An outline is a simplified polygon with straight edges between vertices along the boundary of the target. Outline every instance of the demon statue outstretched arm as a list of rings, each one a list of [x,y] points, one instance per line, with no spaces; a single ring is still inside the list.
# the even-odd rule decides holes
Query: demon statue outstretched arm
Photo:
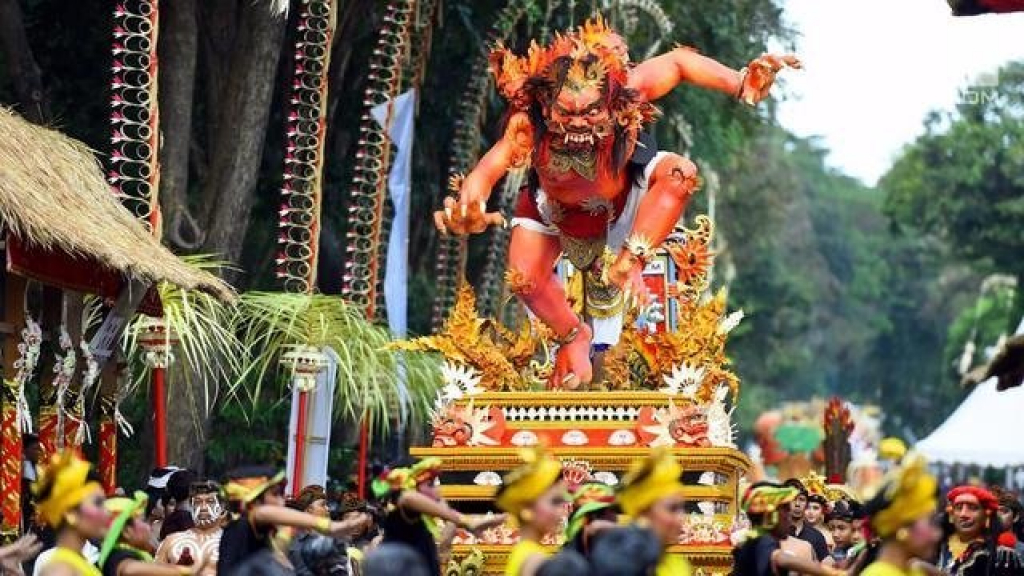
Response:
[[[793,55],[775,55],[767,54],[755,59],[744,69],[736,71],[689,48],[679,47],[671,51],[642,62],[630,72],[629,86],[637,90],[649,101],[658,100],[683,83],[687,83],[728,94],[750,105],[755,105],[768,96],[776,74],[785,67],[800,68],[801,62]]]
[[[779,69],[800,66],[796,57],[764,55],[737,72],[690,49],[679,48],[636,65],[630,63],[625,41],[599,18],[558,36],[547,47],[534,43],[523,57],[499,45],[491,54],[491,68],[499,90],[512,106],[504,135],[459,184],[458,198],[448,197],[433,219],[441,233],[472,234],[504,221],[499,214],[486,213],[486,202],[493,188],[511,170],[530,170],[531,176],[521,191],[512,224],[506,281],[527,307],[552,330],[559,342],[551,387],[575,388],[590,382],[592,344],[615,344],[621,331],[622,309],[647,294],[641,277],[646,261],[677,224],[698,183],[696,165],[674,153],[660,152],[644,144],[643,130],[658,114],[653,103],[683,82],[719,91],[753,105],[766,97]],[[562,284],[552,270],[562,253],[587,280],[585,317],[579,317],[567,300]]]

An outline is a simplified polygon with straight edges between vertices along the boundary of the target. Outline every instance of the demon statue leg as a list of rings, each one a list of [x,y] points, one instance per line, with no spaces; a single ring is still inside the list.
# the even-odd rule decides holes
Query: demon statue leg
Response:
[[[590,360],[591,330],[576,314],[567,300],[562,284],[553,271],[556,262],[561,252],[561,248],[558,237],[519,226],[512,229],[509,251],[508,281],[511,290],[519,296],[530,311],[549,327],[562,342],[557,354],[555,369],[549,386],[573,389],[590,382],[593,375]]]

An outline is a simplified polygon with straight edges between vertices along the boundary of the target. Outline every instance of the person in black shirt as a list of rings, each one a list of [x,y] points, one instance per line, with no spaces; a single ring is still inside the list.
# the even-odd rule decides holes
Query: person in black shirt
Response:
[[[134,499],[121,497],[107,499],[103,505],[112,516],[112,521],[102,544],[98,566],[104,576],[181,576],[197,574],[204,566],[187,567],[153,563],[151,552],[151,527],[145,520],[146,505],[148,498],[145,492],[137,492]]]
[[[796,488],[800,492],[790,505],[791,524],[790,535],[807,542],[812,546],[817,561],[821,562],[829,555],[828,544],[823,534],[815,528],[805,522],[805,513],[808,501],[808,493],[806,488],[800,480],[793,478],[786,481],[784,485]]]
[[[251,557],[273,550],[272,541],[278,528],[287,527],[306,530],[313,530],[334,538],[344,538],[360,531],[370,520],[369,515],[361,515],[339,522],[287,508],[283,496],[284,472],[275,473],[272,468],[263,466],[248,466],[230,472],[224,491],[236,517],[225,527],[220,543],[217,576],[243,575],[242,568]]]
[[[733,550],[734,566],[732,574],[736,576],[784,576],[792,572],[817,576],[829,576],[843,573],[836,570],[784,552],[780,543],[790,532],[792,517],[792,506],[801,493],[792,486],[761,482],[751,486],[744,494],[741,504],[750,521],[752,529],[745,539]]]
[[[428,576],[432,571],[423,564],[421,556],[413,549],[405,545],[397,543],[385,543],[367,555],[365,562],[366,573],[376,576]]]

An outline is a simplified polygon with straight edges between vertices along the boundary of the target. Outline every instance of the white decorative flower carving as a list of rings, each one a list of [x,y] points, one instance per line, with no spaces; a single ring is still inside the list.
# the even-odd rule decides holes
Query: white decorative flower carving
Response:
[[[589,439],[583,431],[579,430],[568,430],[562,437],[562,442],[567,445],[572,446],[581,446],[589,443]]]
[[[609,438],[609,445],[614,446],[628,446],[635,445],[637,441],[636,435],[631,430],[617,430],[612,433]]]
[[[692,399],[696,397],[700,385],[702,384],[707,373],[707,369],[703,366],[699,367],[683,362],[673,367],[671,374],[663,376],[666,386],[659,391],[672,395],[679,394],[686,398]]]
[[[515,433],[510,440],[510,443],[516,446],[523,447],[530,446],[534,446],[538,444],[539,440],[537,436],[534,432],[527,430],[520,430]]]
[[[498,473],[491,471],[482,471],[476,475],[473,481],[475,485],[482,486],[498,486],[502,485],[502,479]]]

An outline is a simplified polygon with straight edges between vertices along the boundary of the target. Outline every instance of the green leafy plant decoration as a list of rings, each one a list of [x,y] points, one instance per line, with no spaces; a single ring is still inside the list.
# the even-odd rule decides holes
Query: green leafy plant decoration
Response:
[[[340,358],[335,389],[334,418],[358,419],[368,415],[377,431],[386,434],[400,406],[399,377],[403,373],[407,383],[407,421],[414,424],[425,420],[439,389],[440,377],[435,360],[420,354],[400,354],[384,349],[390,340],[388,330],[370,323],[358,308],[339,297],[319,294],[248,292],[240,298],[234,323],[242,343],[250,358],[248,367],[235,386],[235,394],[256,409],[268,396],[264,383],[273,382],[275,391],[283,395],[290,392],[288,373],[279,368],[280,356],[297,346],[333,349]]]
[[[172,380],[170,386],[173,394],[183,393],[190,396],[187,400],[208,413],[224,393],[230,394],[235,387],[221,384],[236,382],[243,373],[247,362],[246,351],[236,334],[233,323],[237,315],[236,303],[227,303],[205,292],[185,290],[175,285],[161,283],[158,288],[163,310],[162,321],[177,342],[173,350],[176,363],[184,363],[183,369],[173,371],[174,375],[185,379],[185,386],[176,386]],[[132,372],[135,376],[132,384],[133,392],[141,386],[148,387],[152,372],[145,365],[145,352],[139,341],[140,331],[150,319],[139,315],[126,331],[122,342],[124,355],[132,364]],[[214,273],[226,268],[226,264],[208,255],[182,256],[185,262],[198,269]],[[191,397],[197,390],[201,390],[202,398]]]

